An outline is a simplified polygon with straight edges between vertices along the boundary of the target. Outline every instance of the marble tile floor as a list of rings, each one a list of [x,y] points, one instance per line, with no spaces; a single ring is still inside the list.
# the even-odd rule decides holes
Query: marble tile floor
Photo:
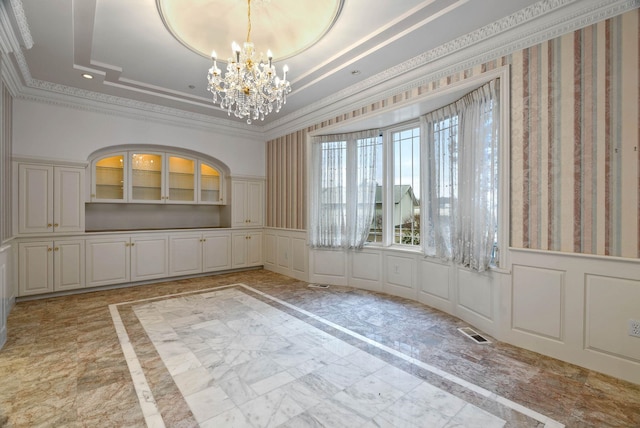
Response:
[[[640,427],[640,386],[494,341],[487,345],[475,344],[456,331],[466,323],[416,302],[346,287],[310,288],[305,283],[264,270],[255,270],[17,303],[8,320],[8,342],[0,352],[0,426],[29,427],[220,426],[290,426],[407,426],[499,426]]]

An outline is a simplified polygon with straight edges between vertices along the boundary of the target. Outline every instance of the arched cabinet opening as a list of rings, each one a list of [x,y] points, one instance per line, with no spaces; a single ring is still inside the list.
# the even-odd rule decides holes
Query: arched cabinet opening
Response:
[[[87,231],[158,229],[208,227],[229,227],[228,188],[229,168],[222,162],[212,157],[194,151],[154,145],[130,145],[109,147],[93,153],[89,158],[90,182],[85,213]]]

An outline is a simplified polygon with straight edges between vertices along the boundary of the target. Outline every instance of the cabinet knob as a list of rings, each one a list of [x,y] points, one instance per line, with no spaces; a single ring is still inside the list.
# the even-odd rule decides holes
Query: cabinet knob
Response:
[[[54,223],[54,227],[58,227],[59,226],[58,223]]]
[[[206,242],[206,239],[202,239],[202,242]]]
[[[50,224],[49,222],[47,225],[47,228],[51,228],[52,226],[51,222]]]
[[[48,247],[47,251],[50,252],[52,251],[52,248],[50,247]]]
[[[136,244],[134,243],[129,244],[132,246],[133,246]]]
[[[54,250],[54,251],[58,251],[59,249],[59,247],[55,247]]]

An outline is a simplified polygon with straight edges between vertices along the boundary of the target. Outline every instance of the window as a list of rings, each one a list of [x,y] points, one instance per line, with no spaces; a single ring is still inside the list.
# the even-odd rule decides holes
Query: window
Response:
[[[384,144],[376,136],[359,133],[332,136],[314,137],[313,149],[312,188],[310,215],[310,239],[313,246],[339,246],[345,248],[358,248],[364,244],[398,245],[422,250],[425,255],[453,261],[457,264],[481,271],[497,263],[499,208],[503,210],[498,201],[500,179],[498,136],[500,127],[499,80],[495,79],[470,92],[455,102],[433,111],[410,123],[383,130]]]
[[[390,132],[393,149],[393,176],[392,199],[387,199],[392,205],[393,244],[420,245],[420,127],[412,127],[407,129]]]
[[[423,116],[425,131],[425,152],[423,163],[427,172],[422,179],[425,186],[427,216],[425,224],[426,234],[423,245],[425,254],[453,261],[481,272],[492,264],[497,246],[498,216],[499,152],[498,148],[499,122],[498,95],[496,81],[491,81],[454,103]]]
[[[378,131],[366,131],[357,133],[316,137],[312,145],[312,158],[310,204],[310,244],[314,247],[337,248],[360,248],[369,237],[375,210],[376,178],[380,176],[379,171],[381,152],[381,141]]]

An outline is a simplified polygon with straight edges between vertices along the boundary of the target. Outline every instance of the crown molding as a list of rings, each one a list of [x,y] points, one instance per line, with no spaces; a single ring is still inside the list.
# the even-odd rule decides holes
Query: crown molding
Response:
[[[16,22],[26,49],[31,49],[34,43],[31,34],[24,10],[22,3],[22,0],[11,0],[11,5]]]
[[[11,29],[11,22],[7,9],[9,2],[25,47],[32,43],[31,36],[22,5],[22,0],[0,1],[0,48],[5,54],[2,63],[2,75],[15,98],[106,114],[152,121],[264,141],[299,130],[336,116],[336,111],[347,112],[368,104],[406,91],[421,85],[523,49],[639,7],[640,0],[542,0],[513,14],[426,52],[310,105],[304,107],[265,125],[254,124],[250,126],[234,120],[222,119],[178,109],[80,89],[38,80],[32,78],[18,39]]]
[[[97,113],[149,121],[207,131],[232,136],[262,140],[262,132],[235,121],[216,118],[206,115],[189,112],[182,110],[100,93],[39,80],[33,78],[30,85],[23,87],[18,97],[20,99]]]
[[[20,49],[20,45],[16,36],[11,30],[12,27],[10,18],[8,12],[6,8],[5,2],[0,1],[0,48],[4,54],[7,54],[21,50]]]
[[[265,126],[267,141],[336,117],[336,111],[347,112],[369,104],[404,92],[425,84],[515,52],[640,7],[640,0],[543,0],[511,15],[424,53],[341,91],[283,117]]]

